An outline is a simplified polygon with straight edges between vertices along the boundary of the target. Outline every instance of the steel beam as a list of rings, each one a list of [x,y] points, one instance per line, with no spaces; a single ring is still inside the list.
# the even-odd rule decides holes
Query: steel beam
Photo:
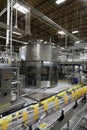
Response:
[[[31,10],[32,14],[42,21],[43,22],[44,22],[50,26],[54,29],[58,31],[59,29],[65,32],[68,36],[72,37],[75,41],[80,41],[80,39],[75,36],[71,33],[69,32],[58,24],[56,23],[45,15],[36,9],[28,3],[23,0],[22,0],[23,2],[24,3],[20,2],[18,3],[20,4],[28,9],[31,8]]]
[[[31,7],[31,12],[32,14],[43,22],[47,23],[46,24],[50,26],[57,31],[60,29],[60,30],[64,31],[67,35],[68,36],[72,37],[75,41],[80,41],[80,39],[75,36],[71,33],[69,32],[58,24],[56,23],[45,15],[36,9],[28,3],[23,0],[21,0],[25,3],[19,2],[19,5],[20,3],[23,7],[24,5],[26,8],[30,10]],[[2,10],[4,11],[2,11],[0,16],[4,15],[3,14],[4,12],[5,13],[7,9],[6,8]],[[0,25],[0,27],[1,27],[1,26]],[[14,32],[14,29],[13,30]],[[17,31],[17,30],[16,29],[16,31]],[[25,34],[25,33],[24,32],[24,34]],[[2,13],[2,12],[3,12],[3,13]]]
[[[4,23],[2,22],[0,22],[0,28],[7,29],[11,28],[10,27]],[[23,30],[15,28],[16,27],[13,27],[13,31],[20,33],[25,34],[25,32]]]
[[[4,8],[0,13],[0,18],[7,10],[7,8]]]

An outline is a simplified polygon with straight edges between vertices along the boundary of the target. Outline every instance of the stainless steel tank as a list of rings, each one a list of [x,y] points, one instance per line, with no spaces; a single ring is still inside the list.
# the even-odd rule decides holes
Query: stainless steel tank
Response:
[[[56,61],[57,63],[58,57],[58,51],[57,47],[53,46],[52,47],[52,52],[51,57],[51,61]]]
[[[57,49],[55,48],[50,44],[43,44],[39,43],[35,42],[37,43],[32,43],[27,45],[20,48],[20,57],[22,61],[56,61],[57,59]]]
[[[57,71],[58,70],[54,71],[55,66],[54,65],[56,61],[57,63],[57,48],[54,48],[51,44],[47,43],[49,44],[38,43],[40,42],[34,42],[20,48],[20,52],[21,64],[21,69],[20,67],[21,74],[24,74],[25,76],[26,84],[32,86],[37,86],[44,87],[42,86],[46,87],[45,86],[49,87],[53,86],[52,83],[56,84],[57,80],[56,81],[52,81],[56,79],[57,75],[56,73]],[[56,69],[57,69],[57,65],[56,64]],[[54,73],[54,77],[53,75]],[[55,79],[54,78],[55,76]]]

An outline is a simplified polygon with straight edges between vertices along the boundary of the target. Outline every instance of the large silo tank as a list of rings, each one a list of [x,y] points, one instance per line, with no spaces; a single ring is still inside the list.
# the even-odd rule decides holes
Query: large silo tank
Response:
[[[30,44],[29,44],[20,48],[20,54],[21,62],[21,66],[23,66],[23,69],[20,70],[23,70],[24,68],[24,72],[22,74],[26,73],[25,74],[25,77],[27,85],[33,86],[37,85],[41,86],[44,83],[48,83],[46,84],[50,87],[51,82],[52,78],[56,77],[56,75],[54,76],[52,76],[52,70],[54,73],[54,69],[52,68],[56,68],[52,66],[54,66],[54,63],[52,63],[57,61],[57,49],[52,46],[52,45],[48,43],[49,44],[43,44],[43,43],[41,44],[37,42],[35,42]]]
[[[26,61],[35,61],[33,60],[38,61],[36,60],[45,61],[51,61],[52,59],[52,46],[49,44],[41,44],[35,43],[37,44],[32,43],[32,44],[27,45],[20,48],[20,56],[21,60]]]

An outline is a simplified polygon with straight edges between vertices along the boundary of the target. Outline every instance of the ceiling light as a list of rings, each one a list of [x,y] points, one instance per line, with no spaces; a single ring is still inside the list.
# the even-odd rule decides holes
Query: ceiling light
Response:
[[[75,43],[80,43],[80,41],[76,41]]]
[[[76,31],[72,31],[72,34],[75,34],[79,32],[77,29]]]
[[[52,48],[56,48],[56,46],[52,46]]]
[[[63,50],[66,48],[62,47],[60,48]]]
[[[26,45],[30,43],[27,42],[22,43]]]
[[[41,42],[43,42],[42,38],[40,41]]]
[[[43,42],[46,44],[47,42],[48,41]]]
[[[57,0],[55,1],[57,5],[58,5],[66,1],[67,0]]]
[[[65,35],[65,32],[63,31],[58,31],[58,34]]]
[[[50,43],[53,45],[55,45],[55,43]]]
[[[84,48],[87,50],[87,47]]]
[[[21,36],[22,34],[18,32],[13,31],[13,35],[14,34]]]
[[[18,10],[20,12],[24,14],[28,13],[30,11],[28,9],[18,3],[16,3],[13,7],[13,8]]]

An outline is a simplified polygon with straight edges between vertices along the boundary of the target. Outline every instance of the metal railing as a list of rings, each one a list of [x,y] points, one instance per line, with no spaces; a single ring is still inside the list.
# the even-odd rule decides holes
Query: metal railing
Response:
[[[10,52],[0,52],[0,63],[7,64],[11,64],[13,62],[17,63],[19,60],[20,62],[20,58],[18,53],[12,52],[12,59],[10,56]]]

